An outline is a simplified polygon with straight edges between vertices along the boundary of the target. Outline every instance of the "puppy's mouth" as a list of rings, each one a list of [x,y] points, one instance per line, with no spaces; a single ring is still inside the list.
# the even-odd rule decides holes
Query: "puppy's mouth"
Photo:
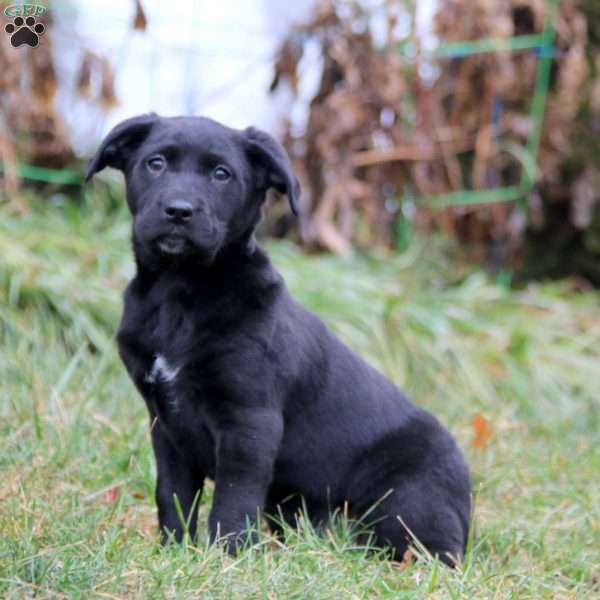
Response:
[[[187,239],[183,236],[175,234],[160,236],[156,242],[157,247],[163,254],[171,256],[176,256],[184,254],[186,252],[188,245]]]

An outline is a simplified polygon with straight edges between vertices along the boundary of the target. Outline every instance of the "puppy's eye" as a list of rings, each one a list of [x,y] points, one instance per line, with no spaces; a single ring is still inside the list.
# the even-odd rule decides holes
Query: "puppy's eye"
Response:
[[[212,173],[212,177],[216,180],[222,182],[228,181],[231,177],[231,173],[225,166],[219,166],[214,169]]]
[[[156,172],[160,171],[166,166],[166,161],[164,157],[158,155],[154,156],[147,160],[147,165],[150,170]]]

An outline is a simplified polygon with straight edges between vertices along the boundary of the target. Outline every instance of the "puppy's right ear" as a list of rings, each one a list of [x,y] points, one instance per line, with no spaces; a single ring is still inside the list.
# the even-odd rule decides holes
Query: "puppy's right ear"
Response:
[[[115,126],[107,135],[93,158],[89,162],[86,174],[86,181],[90,180],[94,174],[109,166],[118,169],[123,170],[127,156],[146,138],[159,118],[154,112],[128,119]]]

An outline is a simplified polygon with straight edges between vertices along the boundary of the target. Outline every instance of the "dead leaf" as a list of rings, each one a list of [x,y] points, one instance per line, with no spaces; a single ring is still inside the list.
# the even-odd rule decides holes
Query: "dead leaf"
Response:
[[[147,18],[144,10],[140,0],[135,0],[135,14],[133,22],[133,29],[139,31],[145,31],[147,27]]]
[[[506,370],[503,365],[498,362],[490,360],[484,363],[487,369],[494,378],[498,380],[504,379],[507,375]]]
[[[392,566],[397,570],[402,572],[412,565],[414,561],[414,557],[409,547],[403,554],[402,561],[393,561]]]
[[[478,449],[483,449],[488,445],[492,435],[492,429],[488,420],[479,413],[476,413],[473,418],[472,421],[474,436],[471,442],[472,447]]]
[[[114,486],[106,491],[103,498],[106,503],[113,503],[117,502],[120,496],[121,492],[121,486]]]

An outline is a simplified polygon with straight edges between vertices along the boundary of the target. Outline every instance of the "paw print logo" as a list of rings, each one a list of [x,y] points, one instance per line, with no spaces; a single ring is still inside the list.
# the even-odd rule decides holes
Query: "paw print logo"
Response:
[[[45,31],[45,26],[41,23],[36,23],[36,19],[32,16],[29,16],[25,19],[19,16],[14,18],[12,23],[7,23],[4,29],[6,33],[10,35],[10,42],[12,46],[16,48],[25,44],[35,48],[39,42],[39,38]]]

